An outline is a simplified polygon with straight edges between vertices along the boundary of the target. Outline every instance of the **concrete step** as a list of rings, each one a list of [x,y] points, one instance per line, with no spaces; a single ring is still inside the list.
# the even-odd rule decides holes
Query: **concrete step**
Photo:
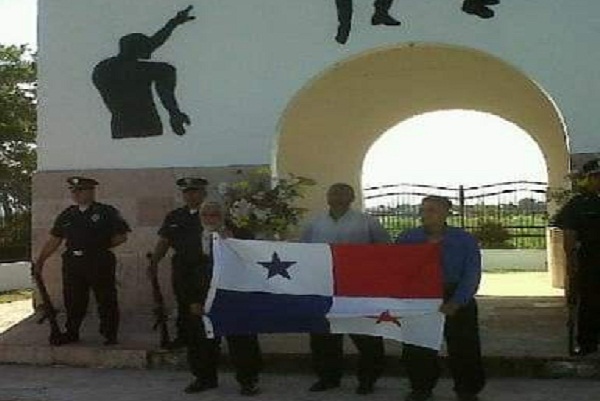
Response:
[[[566,343],[566,310],[560,297],[479,297],[480,321],[484,363],[490,376],[551,378],[564,377],[600,378],[600,355],[594,355],[584,358],[573,358],[568,355]],[[60,365],[109,368],[160,369],[184,369],[186,364],[184,351],[166,351],[158,349],[158,333],[151,330],[153,318],[150,314],[124,311],[121,324],[120,344],[115,346],[103,346],[101,337],[97,332],[97,320],[90,314],[81,330],[81,343],[57,347],[47,345],[48,325],[37,325],[35,316],[29,317],[0,335],[0,363],[11,363],[41,365]],[[309,373],[311,369],[307,335],[303,334],[260,335],[266,370],[273,372],[298,372]],[[388,360],[387,374],[397,375],[404,373],[401,361],[401,344],[386,340],[386,353]],[[355,363],[356,352],[350,341],[345,342],[349,371]],[[228,367],[224,348],[224,367]]]

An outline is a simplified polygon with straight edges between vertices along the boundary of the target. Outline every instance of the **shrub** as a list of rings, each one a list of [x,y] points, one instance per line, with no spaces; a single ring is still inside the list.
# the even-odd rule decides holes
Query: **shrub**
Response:
[[[487,220],[479,223],[477,227],[473,229],[472,234],[479,240],[481,248],[496,249],[505,249],[512,248],[512,246],[509,242],[511,238],[509,231],[498,222]]]

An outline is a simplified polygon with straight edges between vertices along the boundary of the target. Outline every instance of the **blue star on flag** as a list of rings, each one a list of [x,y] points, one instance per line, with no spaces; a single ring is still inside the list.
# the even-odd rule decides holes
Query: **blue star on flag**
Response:
[[[291,278],[287,270],[287,269],[298,262],[291,261],[282,261],[277,253],[278,252],[273,252],[271,261],[267,262],[256,262],[267,269],[268,269],[268,274],[267,279],[279,275],[290,280]]]

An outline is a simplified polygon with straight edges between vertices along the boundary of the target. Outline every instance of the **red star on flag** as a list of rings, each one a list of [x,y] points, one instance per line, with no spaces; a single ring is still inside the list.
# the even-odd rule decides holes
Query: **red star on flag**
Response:
[[[387,311],[382,312],[377,318],[376,324],[385,323],[392,323],[398,326],[399,327],[401,327],[400,318],[395,317],[390,314],[389,310],[385,310]]]

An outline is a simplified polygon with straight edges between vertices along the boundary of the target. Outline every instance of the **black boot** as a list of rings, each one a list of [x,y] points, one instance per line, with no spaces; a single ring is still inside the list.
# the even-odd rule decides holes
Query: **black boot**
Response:
[[[389,14],[389,10],[394,0],[376,0],[374,4],[375,11],[371,20],[372,25],[398,26],[402,23],[394,18]]]
[[[480,0],[464,0],[462,7],[462,11],[468,14],[476,15],[483,19],[488,19],[493,18],[495,14],[493,10],[487,7],[484,1]]]
[[[338,43],[343,44],[347,42],[351,28],[350,24],[341,24],[338,26],[338,30],[335,39]]]

